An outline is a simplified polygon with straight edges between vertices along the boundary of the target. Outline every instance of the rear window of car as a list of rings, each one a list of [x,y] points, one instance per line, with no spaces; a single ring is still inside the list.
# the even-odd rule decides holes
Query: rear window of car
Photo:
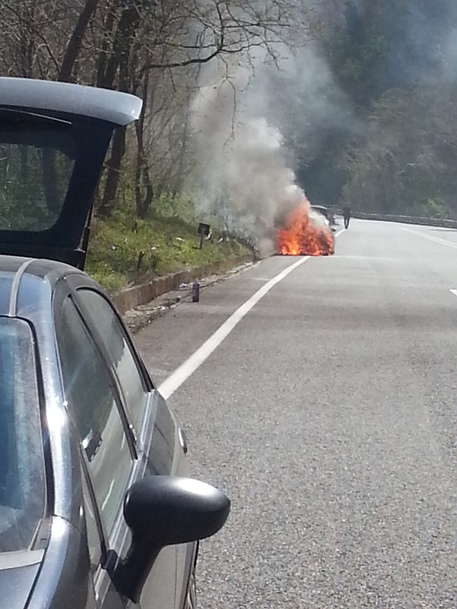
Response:
[[[45,511],[45,474],[43,448],[33,336],[29,326],[25,321],[11,318],[0,318],[0,552],[14,552],[32,549],[34,540]]]
[[[0,126],[0,230],[39,232],[51,228],[58,220],[66,197],[74,167],[75,144],[70,133],[69,126],[65,121],[56,121],[40,119],[26,113],[9,113],[2,110]]]

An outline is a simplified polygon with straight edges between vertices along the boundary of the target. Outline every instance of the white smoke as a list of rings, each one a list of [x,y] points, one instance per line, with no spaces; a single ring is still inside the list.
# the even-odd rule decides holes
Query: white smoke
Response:
[[[253,65],[233,67],[221,77],[213,66],[204,75],[205,81],[195,98],[192,111],[196,156],[198,168],[197,197],[203,209],[217,208],[225,218],[229,229],[241,231],[258,241],[273,240],[277,227],[287,212],[298,205],[305,197],[304,190],[297,185],[294,170],[294,159],[287,147],[279,126],[289,124],[288,137],[305,137],[307,131],[311,134],[316,124],[329,124],[341,119],[341,111],[337,110],[338,98],[330,73],[323,61],[318,58],[311,46],[298,57],[283,55],[278,68],[258,58]],[[300,111],[300,116],[293,115],[294,104]],[[301,130],[301,134],[293,133],[296,123]],[[277,91],[282,83],[287,90]],[[282,100],[287,104],[287,108],[281,106]]]

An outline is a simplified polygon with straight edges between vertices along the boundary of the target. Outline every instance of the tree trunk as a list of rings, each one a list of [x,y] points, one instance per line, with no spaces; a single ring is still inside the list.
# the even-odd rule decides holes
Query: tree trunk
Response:
[[[59,72],[57,79],[59,81],[70,81],[75,63],[81,48],[83,38],[90,20],[92,17],[98,4],[98,0],[87,0],[79,17],[67,47]]]
[[[182,134],[181,141],[181,145],[179,155],[177,172],[176,173],[173,182],[172,195],[174,199],[180,191],[182,186],[183,181],[184,163],[187,153],[187,144],[189,132],[189,116],[190,112],[187,109],[185,116],[184,128]]]
[[[154,192],[150,178],[149,167],[145,157],[143,136],[144,132],[145,114],[149,90],[149,72],[145,72],[143,80],[143,88],[142,92],[143,104],[141,113],[139,119],[136,124],[137,146],[136,164],[135,187],[136,216],[144,220],[153,201]]]
[[[105,88],[112,88],[114,84],[116,74],[121,62],[127,61],[130,54],[131,47],[135,32],[139,24],[140,15],[136,6],[123,9],[116,31],[112,51],[108,59],[103,58],[103,71],[99,70],[98,80],[98,85]],[[119,89],[124,90],[120,84]]]
[[[102,88],[105,77],[106,68],[108,57],[109,37],[113,35],[114,30],[115,12],[116,4],[113,2],[108,12],[108,15],[104,24],[103,33],[103,40],[101,44],[100,51],[97,60],[97,64],[96,85]]]
[[[98,74],[101,79],[100,87],[113,88],[116,72],[119,71],[119,90],[127,92],[131,89],[130,85],[131,75],[128,68],[130,52],[140,16],[137,7],[126,8],[122,12],[116,32],[112,53],[107,62],[104,74]],[[114,209],[117,191],[120,179],[121,162],[125,151],[125,129],[115,131],[113,140],[110,159],[108,163],[107,177],[102,201],[97,213],[102,217],[108,218]]]
[[[119,183],[120,175],[121,163],[125,148],[125,129],[118,129],[115,133],[113,139],[110,159],[108,164],[107,177],[102,200],[97,212],[99,216],[106,219],[110,216],[114,208],[116,195]]]

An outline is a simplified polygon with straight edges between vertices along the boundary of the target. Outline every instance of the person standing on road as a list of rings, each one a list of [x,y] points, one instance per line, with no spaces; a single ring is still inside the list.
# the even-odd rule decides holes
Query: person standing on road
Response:
[[[351,208],[348,202],[345,202],[343,206],[343,210],[344,226],[346,230],[349,226],[351,215]]]

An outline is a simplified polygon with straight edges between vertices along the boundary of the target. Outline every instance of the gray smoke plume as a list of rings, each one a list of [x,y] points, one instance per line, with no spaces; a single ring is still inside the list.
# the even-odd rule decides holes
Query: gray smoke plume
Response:
[[[204,80],[192,107],[194,137],[198,169],[197,198],[204,209],[217,209],[224,218],[229,230],[236,230],[258,242],[273,241],[277,228],[287,213],[305,199],[305,189],[296,183],[294,150],[306,148],[309,140],[310,156],[319,141],[319,132],[333,124],[346,121],[348,114],[343,97],[334,84],[331,74],[324,61],[317,55],[314,46],[310,45],[295,56],[286,47],[279,50],[279,61],[277,65],[267,62],[265,57],[251,58],[250,66],[234,66],[221,76],[213,66],[203,74]]]
[[[200,84],[201,88],[194,101],[192,111],[198,183],[194,183],[203,210],[216,208],[225,219],[229,229],[242,229],[244,233],[257,239],[272,237],[285,214],[307,190],[312,203],[333,206],[346,186],[356,201],[358,185],[352,179],[351,153],[358,152],[363,156],[365,149],[403,148],[404,132],[395,122],[383,124],[381,130],[373,129],[369,119],[375,104],[382,100],[393,102],[411,96],[417,110],[423,109],[422,131],[427,132],[425,151],[429,150],[437,131],[433,124],[441,125],[442,139],[452,141],[446,123],[453,124],[449,114],[457,80],[457,3],[453,0],[411,0],[374,3],[370,0],[308,0],[323,26],[323,35],[319,44],[311,43],[294,52],[284,46],[277,49],[278,63],[274,65],[259,54],[243,64],[222,65],[220,73],[215,65],[203,67]],[[362,70],[363,77],[351,77],[351,65]],[[443,158],[441,145],[436,143],[436,157],[441,164]],[[366,205],[365,192],[359,192],[360,205]],[[452,198],[444,188],[443,197]],[[443,171],[444,179],[449,181],[448,173]],[[452,182],[448,190],[456,192]],[[376,206],[382,198],[376,194]],[[370,57],[378,44],[377,54]],[[447,163],[451,167],[453,156]]]

